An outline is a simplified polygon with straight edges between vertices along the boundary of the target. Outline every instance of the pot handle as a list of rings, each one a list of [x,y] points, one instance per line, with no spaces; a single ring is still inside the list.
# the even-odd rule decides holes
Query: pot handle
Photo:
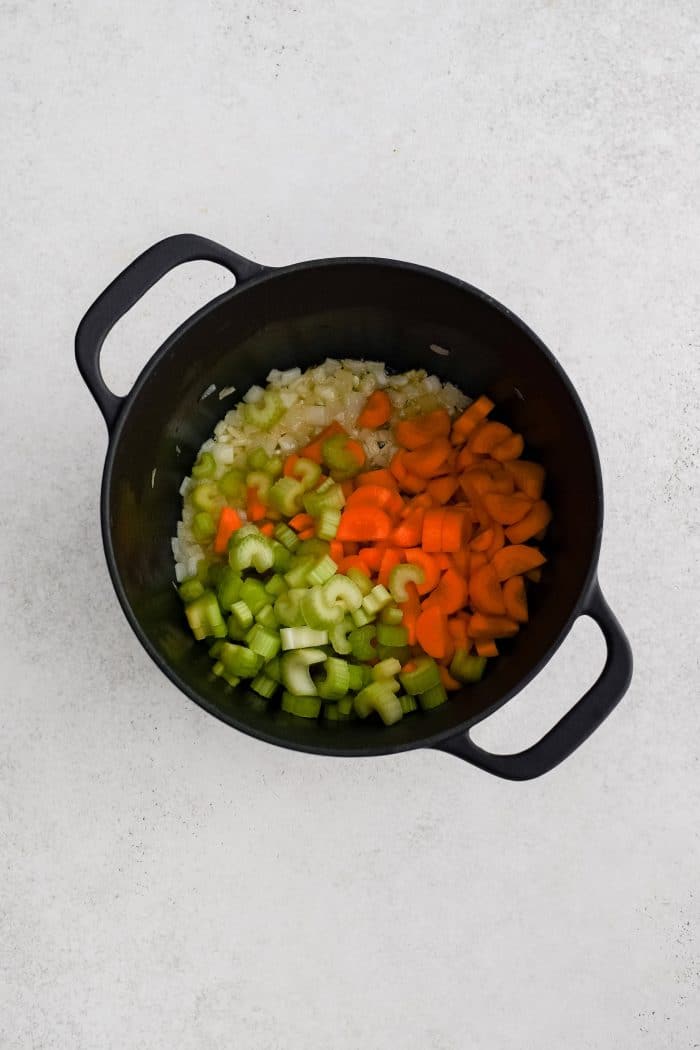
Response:
[[[100,371],[100,352],[107,334],[124,314],[161,278],[178,265],[193,261],[209,261],[222,265],[232,273],[239,284],[270,269],[254,262],[208,239],[192,234],[182,234],[165,238],[148,249],[121,272],[93,303],[81,321],[76,334],[75,351],[78,368],[103,415],[110,431],[113,427],[125,398],[116,396],[107,386]]]
[[[582,698],[572,707],[548,733],[532,746],[516,754],[504,755],[493,754],[477,746],[466,733],[451,738],[435,746],[493,774],[511,780],[526,780],[535,778],[551,770],[581,745],[606,718],[625,694],[632,676],[633,660],[629,643],[618,621],[606,602],[596,581],[581,614],[590,616],[599,626],[606,642],[607,652],[605,664],[598,679]]]

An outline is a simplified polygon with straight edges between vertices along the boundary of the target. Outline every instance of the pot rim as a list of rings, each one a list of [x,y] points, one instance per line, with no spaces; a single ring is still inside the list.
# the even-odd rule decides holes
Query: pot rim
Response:
[[[466,734],[470,728],[496,712],[531,682],[556,653],[579,616],[584,613],[587,601],[596,586],[604,513],[602,477],[599,457],[592,426],[577,391],[560,363],[536,333],[516,314],[494,297],[466,281],[434,268],[411,262],[371,256],[346,256],[303,261],[280,267],[266,267],[254,276],[237,282],[235,286],[206,303],[177,327],[147,360],[128,394],[123,397],[116,420],[109,430],[109,439],[101,483],[100,516],[102,537],[109,574],[123,612],[136,636],[153,661],[178,689],[211,715],[251,737],[289,750],[329,757],[376,757],[443,745],[449,740]],[[406,271],[444,282],[483,301],[520,329],[545,357],[567,389],[582,422],[594,468],[596,520],[593,548],[587,572],[577,598],[555,638],[540,659],[508,690],[484,710],[451,728],[430,734],[412,742],[353,748],[334,747],[311,742],[293,743],[271,732],[257,729],[237,719],[235,714],[219,710],[185,682],[145,635],[132,609],[118,572],[109,519],[109,501],[114,461],[122,433],[128,423],[130,411],[154,371],[178,341],[205,317],[229,301],[245,294],[249,289],[292,273],[340,267],[349,265],[387,268]]]

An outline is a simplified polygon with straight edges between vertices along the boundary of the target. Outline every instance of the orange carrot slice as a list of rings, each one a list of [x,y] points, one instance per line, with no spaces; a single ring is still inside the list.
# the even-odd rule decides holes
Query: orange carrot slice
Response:
[[[519,624],[506,616],[487,615],[477,612],[471,616],[468,630],[471,638],[477,640],[486,640],[511,637],[519,631]]]
[[[546,560],[539,550],[534,547],[520,544],[506,546],[496,552],[491,563],[498,579],[503,582],[513,576],[523,574],[544,564]]]
[[[428,655],[438,660],[446,660],[454,647],[447,625],[447,617],[439,607],[435,606],[422,610],[417,620],[416,627],[416,635],[418,643]]]
[[[469,583],[469,595],[471,604],[476,611],[489,615],[505,615],[506,608],[502,591],[497,573],[493,566],[488,563],[471,573]]]
[[[475,647],[477,655],[484,657],[493,657],[498,656],[498,649],[495,640],[491,639],[475,639]]]
[[[388,422],[392,414],[392,405],[388,395],[385,390],[377,390],[370,395],[357,419],[357,427],[377,429]]]
[[[527,496],[520,494],[507,495],[502,493],[486,492],[482,495],[483,505],[492,518],[503,525],[511,525],[521,520],[532,509],[532,504]]]
[[[466,440],[479,423],[486,418],[495,406],[493,401],[483,394],[471,404],[467,408],[455,422],[452,428],[452,444],[460,444]]]
[[[499,444],[509,438],[512,434],[511,428],[502,423],[490,421],[483,424],[471,435],[468,441],[468,446],[474,454],[490,454],[491,450]]]
[[[404,556],[407,562],[419,565],[424,571],[425,578],[422,584],[418,585],[418,593],[421,595],[426,595],[436,587],[440,578],[441,572],[434,556],[424,551],[421,547],[406,549]]]
[[[540,464],[526,460],[517,459],[504,463],[504,467],[513,476],[516,486],[533,501],[541,499],[545,478],[545,470]]]
[[[525,542],[536,535],[550,523],[552,515],[550,507],[544,500],[539,500],[532,505],[530,512],[519,521],[506,530],[506,534],[511,543],[517,544]]]
[[[528,619],[528,610],[525,583],[523,577],[519,575],[515,575],[508,578],[504,583],[502,588],[506,611],[507,616],[519,623],[526,623]]]
[[[522,435],[515,433],[492,448],[491,455],[495,460],[504,462],[514,460],[521,456],[524,449],[524,441]]]
[[[221,511],[218,523],[217,531],[214,542],[214,551],[220,554],[225,553],[227,549],[229,541],[233,533],[241,527],[242,521],[239,514],[234,508],[228,507],[224,507]]]

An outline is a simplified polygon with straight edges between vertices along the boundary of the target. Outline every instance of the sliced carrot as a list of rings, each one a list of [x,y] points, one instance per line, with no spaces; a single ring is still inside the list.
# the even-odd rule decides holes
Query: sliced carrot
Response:
[[[429,553],[435,553],[442,550],[442,536],[443,520],[445,516],[445,510],[436,508],[425,511],[423,522],[421,543],[424,550]]]
[[[486,553],[489,549],[494,541],[494,527],[493,525],[481,530],[470,542],[470,550]]]
[[[505,615],[506,608],[498,576],[493,566],[487,563],[471,573],[469,581],[469,592],[470,602],[475,611],[490,615]]]
[[[468,650],[470,647],[470,640],[468,636],[467,624],[462,618],[451,617],[448,621],[448,629],[456,648]]]
[[[352,555],[356,555],[358,552],[359,546],[357,542],[353,541],[345,541],[344,546],[345,556]]]
[[[434,502],[432,496],[427,492],[422,492],[414,497],[411,501],[411,508],[421,508],[426,509],[432,507]]]
[[[447,618],[444,612],[437,606],[433,606],[427,609],[423,608],[416,623],[416,635],[418,643],[428,655],[439,660],[447,660],[449,652],[455,648],[447,626]]]
[[[274,531],[275,527],[273,523],[268,521],[261,525],[259,529],[261,533],[269,538],[274,536]]]
[[[424,551],[421,547],[406,549],[405,556],[406,561],[420,566],[424,569],[425,578],[422,584],[418,585],[418,593],[421,595],[426,595],[436,587],[439,581],[441,573],[438,565],[434,557],[430,554]]]
[[[364,547],[360,549],[357,556],[362,562],[370,573],[374,573],[378,572],[382,557],[384,548],[379,546],[372,546],[370,547]]]
[[[420,446],[417,450],[408,452],[404,458],[404,464],[409,472],[426,479],[434,478],[447,470],[446,464],[452,448],[447,438],[438,438]]]
[[[420,494],[425,491],[427,484],[427,480],[418,475],[407,471],[400,483],[400,488],[404,491],[413,494]]]
[[[529,571],[525,574],[527,579],[535,583],[540,582],[542,576],[542,572],[540,568],[536,568]]]
[[[396,479],[389,469],[383,468],[359,473],[354,480],[357,487],[371,485],[393,488],[397,488],[397,483]]]
[[[517,459],[504,463],[504,467],[513,476],[516,486],[532,500],[539,500],[542,494],[545,478],[545,470],[540,464],[526,460]]]
[[[346,509],[358,507],[374,507],[383,509],[393,517],[398,517],[405,507],[404,501],[396,490],[383,486],[370,486],[366,485],[355,489],[347,499]]]
[[[458,551],[466,545],[471,534],[472,524],[462,510],[449,507],[444,509],[441,540],[441,549],[446,552],[451,553]]]
[[[220,554],[225,553],[227,549],[229,541],[233,533],[241,527],[242,521],[238,512],[233,508],[227,506],[222,509],[219,518],[217,530],[214,542],[214,551]]]
[[[465,441],[478,424],[485,419],[495,406],[493,401],[483,394],[473,402],[467,408],[455,422],[452,428],[452,444],[460,444]]]
[[[467,444],[460,449],[456,458],[455,464],[456,470],[463,471],[476,464],[479,462],[480,457],[471,450]]]
[[[361,443],[354,439],[348,438],[345,443],[345,449],[356,461],[360,468],[362,468],[366,461],[366,455],[363,447]]]
[[[525,583],[523,577],[519,575],[515,575],[508,578],[503,585],[503,596],[505,604],[507,616],[519,623],[526,623],[528,619],[528,610]]]
[[[267,515],[267,510],[266,506],[260,499],[258,495],[258,490],[254,487],[249,486],[247,489],[246,512],[248,520],[252,522],[262,521]]]
[[[406,453],[404,449],[399,449],[393,456],[389,466],[390,472],[400,484],[408,472],[404,462],[404,458]]]
[[[332,560],[338,564],[345,556],[344,546],[343,543],[337,540],[331,540],[329,547],[329,554]]]
[[[465,547],[463,549],[453,552],[450,556],[457,571],[466,578],[468,578],[470,571],[471,556],[469,549]]]
[[[355,487],[353,479],[347,479],[340,482],[342,492],[346,500],[351,496],[353,492]]]
[[[334,420],[325,428],[320,432],[312,442],[299,451],[300,456],[311,459],[321,465],[322,460],[322,444],[329,438],[337,434],[345,434],[346,432],[340,423]]]
[[[486,555],[480,552],[472,552],[470,556],[470,576],[480,568],[487,563]]]
[[[447,437],[450,433],[450,418],[448,412],[444,409],[438,409],[430,413],[405,420],[401,420],[395,427],[395,435],[397,443],[407,449],[413,450],[439,437]]]
[[[478,429],[473,432],[468,441],[468,446],[473,453],[485,455],[490,454],[492,449],[512,435],[512,429],[505,424],[492,421],[482,424]]]
[[[314,523],[313,517],[309,514],[301,512],[297,514],[290,519],[288,523],[290,527],[297,532],[304,530],[312,526]]]
[[[445,572],[449,569],[454,569],[455,567],[452,559],[452,555],[443,552],[439,552],[434,555],[437,564],[441,572]]]
[[[489,640],[497,638],[511,637],[519,631],[519,624],[508,617],[504,616],[486,615],[476,611],[470,619],[469,628],[469,636],[475,640]]]
[[[381,427],[388,422],[392,414],[392,405],[388,395],[385,390],[375,390],[368,398],[361,412],[357,418],[357,426],[363,428],[371,428],[375,429]]]
[[[341,520],[335,537],[342,541],[349,540],[371,542],[387,539],[392,529],[392,521],[388,514],[381,508],[363,505],[354,507],[345,507],[341,514]]]
[[[438,667],[441,683],[447,692],[456,691],[462,688],[462,684],[451,676],[448,669],[442,664],[438,664]]]
[[[409,581],[406,585],[406,590],[408,597],[406,602],[398,603],[403,615],[402,624],[407,630],[409,645],[416,645],[416,628],[418,617],[421,611],[421,604],[419,598],[417,586],[413,581]],[[405,670],[411,669],[407,663]]]
[[[467,582],[462,576],[453,569],[448,569],[443,575],[437,586],[423,603],[423,608],[429,608],[434,605],[440,608],[445,614],[450,615],[457,612],[465,606],[469,592]]]
[[[371,573],[364,561],[357,555],[347,555],[337,563],[339,574],[346,574],[350,568],[355,568],[362,572],[369,578],[371,578]]]
[[[513,576],[523,574],[544,564],[546,559],[537,548],[520,544],[504,546],[500,551],[496,552],[491,563],[498,579],[504,581]]]
[[[524,542],[533,537],[542,529],[547,527],[553,515],[548,504],[543,500],[539,500],[532,505],[530,511],[516,524],[506,530],[506,534],[511,543],[517,544]]]
[[[491,526],[493,534],[493,539],[491,545],[486,552],[486,557],[489,562],[492,559],[496,552],[502,548],[505,542],[505,535],[503,527],[500,523],[494,521]]]
[[[436,478],[428,482],[426,491],[438,504],[443,505],[449,502],[456,491],[458,484],[458,480],[455,475],[451,474]]]
[[[491,455],[495,460],[502,461],[511,461],[516,459],[521,456],[524,449],[524,441],[522,435],[515,433],[501,442],[491,449]]]
[[[383,555],[379,568],[378,583],[388,588],[390,571],[403,561],[403,551],[393,548],[387,548]]]
[[[475,647],[477,655],[483,657],[493,657],[498,656],[498,648],[494,639],[475,639]]]
[[[301,541],[311,539],[315,537],[315,528],[316,527],[312,526],[302,530],[298,533],[298,537]]]
[[[294,469],[300,457],[300,456],[292,452],[285,460],[283,466],[283,475],[289,477],[294,477]]]
[[[420,545],[422,536],[422,532],[425,510],[421,507],[415,507],[397,524],[390,536],[390,541],[400,547],[414,547]]]
[[[504,525],[511,525],[521,520],[532,508],[532,504],[528,497],[522,494],[505,495],[501,493],[485,492],[482,497],[484,507],[494,520]]]

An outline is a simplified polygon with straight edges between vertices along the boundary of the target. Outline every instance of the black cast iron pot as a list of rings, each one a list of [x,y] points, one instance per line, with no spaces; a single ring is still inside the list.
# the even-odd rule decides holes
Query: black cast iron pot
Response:
[[[632,659],[628,642],[601,593],[596,576],[603,517],[602,483],[594,437],[578,396],[552,354],[518,318],[486,294],[450,276],[420,266],[381,259],[343,258],[302,263],[278,269],[260,266],[215,243],[192,235],[181,235],[157,243],[122,272],[88,310],[75,336],[78,367],[106,419],[110,437],[101,494],[101,519],[106,558],[117,595],[135,633],[156,663],[183,692],[211,713],[244,732],[271,743],[312,753],[343,756],[392,754],[420,746],[445,750],[504,778],[529,779],[550,770],[579,746],[614,708],[630,684]],[[253,383],[263,384],[270,368],[308,367],[329,357],[377,358],[398,372],[421,366],[474,395],[485,391],[496,403],[496,415],[525,435],[528,453],[547,469],[547,497],[555,510],[545,549],[549,559],[540,584],[531,590],[531,621],[502,651],[481,682],[453,695],[441,708],[412,716],[389,728],[367,722],[318,724],[264,708],[249,690],[227,690],[211,673],[206,647],[193,642],[174,585],[170,541],[182,508],[178,490],[201,445],[232,401],[200,397],[207,387],[234,385],[241,394]],[[596,683],[538,743],[517,755],[494,755],[473,744],[468,729],[514,696],[542,669],[580,615],[590,615],[601,627],[607,646],[606,664]],[[106,386],[99,369],[100,349],[109,330],[171,268],[194,259],[220,263],[235,275],[236,285],[185,322],[150,359],[127,398],[118,398]],[[449,356],[435,356],[431,343],[450,349]]]

